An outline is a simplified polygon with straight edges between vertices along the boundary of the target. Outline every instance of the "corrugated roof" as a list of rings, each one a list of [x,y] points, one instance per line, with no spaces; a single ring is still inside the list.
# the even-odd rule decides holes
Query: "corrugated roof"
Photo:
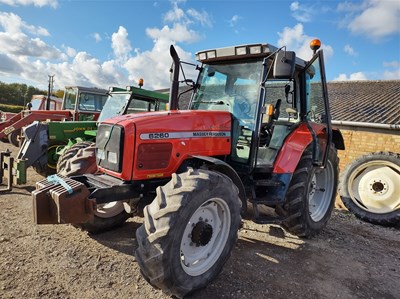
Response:
[[[400,124],[400,80],[394,80],[392,81],[355,81],[333,82],[328,82],[328,92],[331,110],[332,120],[358,122],[389,124]]]

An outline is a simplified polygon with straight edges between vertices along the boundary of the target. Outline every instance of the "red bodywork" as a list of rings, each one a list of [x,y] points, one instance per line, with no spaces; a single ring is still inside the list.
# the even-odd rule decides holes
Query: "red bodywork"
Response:
[[[144,180],[155,178],[170,177],[186,159],[193,155],[216,156],[222,156],[229,155],[231,151],[231,113],[224,111],[194,111],[176,110],[174,111],[163,111],[151,113],[121,116],[105,122],[119,125],[124,127],[124,144],[122,173],[117,173],[103,168],[99,170],[126,181],[133,180]]]
[[[74,116],[73,111],[67,110],[25,110],[14,115],[10,118],[3,122],[0,122],[0,139],[5,138],[11,133],[16,130],[20,129],[25,126],[30,124],[35,121],[42,121],[49,120],[53,121],[72,120],[79,120],[79,114],[76,112]],[[100,112],[91,112],[94,116],[94,120],[98,119]],[[86,113],[79,113],[82,114],[88,114]]]
[[[312,136],[309,129],[305,123],[301,123],[287,138],[284,143],[281,150],[278,155],[275,161],[274,166],[273,172],[278,174],[289,173],[293,173],[295,170],[306,147],[312,142]],[[325,152],[327,142],[326,127],[325,125],[314,123],[310,123],[310,124],[318,138],[321,147]]]

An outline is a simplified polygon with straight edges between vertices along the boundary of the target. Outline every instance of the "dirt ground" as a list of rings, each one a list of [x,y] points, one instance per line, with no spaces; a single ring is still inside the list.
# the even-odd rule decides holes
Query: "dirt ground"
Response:
[[[247,220],[239,233],[239,240],[222,272],[212,284],[194,294],[190,298],[393,298],[400,298],[400,228],[385,228],[361,222],[349,213],[335,210],[329,224],[321,234],[310,240],[300,239],[283,231],[279,226],[267,225],[257,225]],[[30,194],[36,181],[42,178],[30,169],[28,184],[7,193],[0,193],[0,290],[0,298],[170,298],[160,291],[153,288],[142,278],[134,257],[136,228],[141,225],[141,218],[134,218],[118,229],[97,235],[90,235],[69,225],[33,225],[32,207]],[[0,142],[0,151],[12,146]]]

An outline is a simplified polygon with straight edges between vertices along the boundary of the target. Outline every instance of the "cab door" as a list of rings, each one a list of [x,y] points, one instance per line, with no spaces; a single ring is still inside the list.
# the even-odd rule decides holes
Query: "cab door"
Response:
[[[322,49],[315,54],[313,58],[306,66],[303,75],[303,79],[305,82],[303,90],[305,100],[302,104],[302,109],[308,126],[313,138],[313,159],[315,165],[325,166],[331,141],[332,132],[331,129],[331,122],[327,89],[323,53]]]

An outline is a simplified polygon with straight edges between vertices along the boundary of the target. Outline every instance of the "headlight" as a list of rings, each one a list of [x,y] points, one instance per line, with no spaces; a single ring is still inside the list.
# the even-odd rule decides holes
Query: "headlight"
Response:
[[[98,165],[104,168],[117,172],[122,172],[122,159],[124,143],[124,131],[123,127],[115,125],[104,124],[100,124],[98,130],[96,138],[96,160]]]

